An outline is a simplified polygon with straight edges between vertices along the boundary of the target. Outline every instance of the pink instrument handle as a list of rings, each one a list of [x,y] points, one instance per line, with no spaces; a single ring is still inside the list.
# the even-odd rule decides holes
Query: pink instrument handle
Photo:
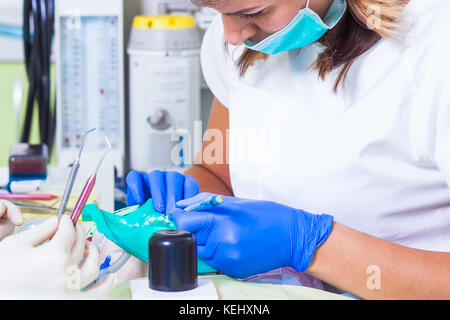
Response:
[[[71,219],[75,226],[81,213],[84,207],[85,206],[94,186],[95,186],[96,177],[96,173],[94,173],[87,181],[82,191],[76,204],[72,214]]]
[[[59,197],[55,195],[45,194],[0,194],[0,199],[22,200],[53,200],[58,198]]]

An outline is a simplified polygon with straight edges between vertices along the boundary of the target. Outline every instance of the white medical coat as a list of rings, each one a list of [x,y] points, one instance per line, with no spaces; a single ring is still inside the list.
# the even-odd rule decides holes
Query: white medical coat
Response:
[[[239,77],[235,62],[243,50],[242,46],[224,48],[223,26],[219,15],[206,33],[202,48],[202,66],[205,79],[217,99],[229,109],[230,130],[229,155],[231,181],[234,194],[239,197],[274,201],[313,213],[326,213],[334,216],[336,221],[361,231],[398,244],[427,250],[450,251],[450,1],[434,0],[413,0],[404,10],[404,29],[397,40],[384,39],[357,60],[350,69],[344,88],[340,88],[337,94],[332,92],[338,71],[333,72],[324,82],[318,78],[317,72],[306,69],[315,59],[320,48],[315,44],[301,50],[278,54],[251,66],[244,78]]]

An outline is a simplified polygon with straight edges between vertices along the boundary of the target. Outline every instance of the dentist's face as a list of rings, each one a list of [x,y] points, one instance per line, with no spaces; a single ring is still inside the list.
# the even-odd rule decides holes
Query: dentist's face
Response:
[[[277,32],[287,26],[292,19],[297,15],[298,11],[306,7],[307,0],[196,0],[195,2],[201,5],[205,5],[215,9],[221,13],[224,27],[224,33],[225,41],[232,45],[239,45],[248,39],[256,43]],[[321,16],[325,15],[328,8],[333,0],[310,0],[310,8],[317,12]]]

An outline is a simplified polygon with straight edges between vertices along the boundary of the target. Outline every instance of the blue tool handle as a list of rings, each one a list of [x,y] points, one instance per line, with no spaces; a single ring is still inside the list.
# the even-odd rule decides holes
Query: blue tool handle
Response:
[[[203,201],[197,204],[194,204],[184,209],[186,211],[202,211],[211,209],[221,204],[224,200],[222,196],[220,196],[214,195]]]

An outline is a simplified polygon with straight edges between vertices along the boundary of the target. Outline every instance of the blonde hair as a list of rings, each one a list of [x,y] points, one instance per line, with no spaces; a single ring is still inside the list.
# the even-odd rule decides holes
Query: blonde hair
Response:
[[[408,4],[410,0],[346,0],[348,5],[348,9],[339,28],[331,30],[318,42],[326,47],[319,55],[318,59],[314,62],[310,69],[318,71],[319,77],[324,80],[334,69],[341,68],[340,72],[334,84],[334,92],[337,92],[338,86],[344,83],[350,68],[357,58],[372,48],[383,38],[395,38],[401,27],[401,22],[400,18],[404,8]],[[236,64],[241,76],[244,76],[247,71],[256,61],[268,59],[268,55],[248,49],[245,49]]]
[[[402,14],[404,7],[408,4],[409,0],[346,0],[351,10],[358,20],[365,24],[368,28],[373,30],[384,38],[391,38],[396,34],[402,25],[399,19]]]

